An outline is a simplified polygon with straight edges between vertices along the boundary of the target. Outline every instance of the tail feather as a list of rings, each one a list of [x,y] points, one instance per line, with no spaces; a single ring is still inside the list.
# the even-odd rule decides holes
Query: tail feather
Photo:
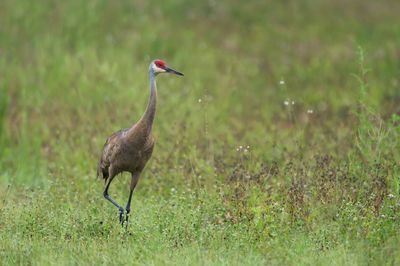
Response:
[[[109,173],[108,172],[108,166],[105,166],[103,165],[101,159],[99,163],[100,164],[98,164],[96,176],[97,179],[101,177],[106,181],[108,178]]]

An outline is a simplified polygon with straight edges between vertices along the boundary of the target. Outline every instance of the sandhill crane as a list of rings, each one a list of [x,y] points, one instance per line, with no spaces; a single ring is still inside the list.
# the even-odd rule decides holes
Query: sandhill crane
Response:
[[[147,107],[143,115],[139,121],[130,128],[123,129],[111,135],[106,141],[98,164],[97,173],[98,178],[101,174],[105,181],[105,185],[103,193],[104,197],[119,209],[119,220],[121,224],[128,223],[132,195],[141,173],[152,154],[154,145],[154,139],[152,135],[152,127],[156,109],[157,90],[156,83],[156,76],[161,73],[169,73],[183,76],[183,74],[167,66],[163,60],[158,59],[151,62],[149,67],[150,89],[150,95]],[[124,209],[115,201],[109,196],[109,187],[115,176],[122,172],[131,172],[131,177],[130,192],[126,208],[126,216],[123,220]]]

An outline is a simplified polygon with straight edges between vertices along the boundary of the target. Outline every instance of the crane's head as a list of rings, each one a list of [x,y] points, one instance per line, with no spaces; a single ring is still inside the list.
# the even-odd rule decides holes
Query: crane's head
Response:
[[[165,61],[164,61],[160,59],[156,59],[151,62],[149,69],[151,71],[155,74],[164,73],[168,73],[183,76],[184,74],[171,68],[166,65]]]

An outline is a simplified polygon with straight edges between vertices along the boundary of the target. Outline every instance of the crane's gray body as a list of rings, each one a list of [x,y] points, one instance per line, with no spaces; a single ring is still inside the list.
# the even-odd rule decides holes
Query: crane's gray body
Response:
[[[117,175],[122,172],[126,171],[132,174],[141,173],[152,154],[154,146],[154,139],[152,133],[148,134],[142,129],[140,124],[136,124],[130,129],[123,129],[111,135],[105,143],[98,167],[99,168],[98,175],[100,172],[105,180],[110,177]]]

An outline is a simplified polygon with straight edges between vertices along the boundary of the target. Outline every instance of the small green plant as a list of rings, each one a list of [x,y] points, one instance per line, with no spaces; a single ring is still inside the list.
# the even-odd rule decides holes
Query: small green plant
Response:
[[[388,121],[384,121],[371,106],[368,105],[368,92],[367,73],[371,71],[366,67],[365,58],[365,52],[362,47],[358,47],[359,71],[358,75],[353,75],[357,80],[359,84],[359,104],[355,113],[358,120],[358,126],[356,140],[355,144],[361,157],[366,161],[370,163],[379,163],[388,156],[392,155],[393,150],[398,144],[398,126],[395,121],[399,118],[394,114],[392,119]]]

